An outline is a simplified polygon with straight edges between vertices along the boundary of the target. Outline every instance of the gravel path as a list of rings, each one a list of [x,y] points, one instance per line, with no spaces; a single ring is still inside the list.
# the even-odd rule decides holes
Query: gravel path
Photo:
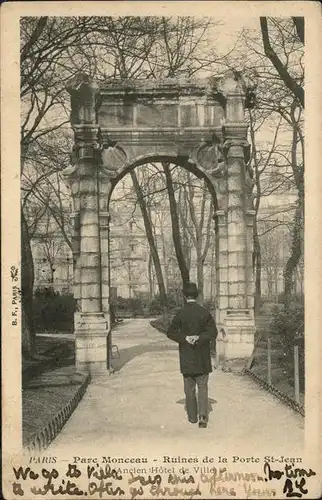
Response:
[[[186,422],[182,378],[179,372],[177,346],[149,325],[148,319],[126,320],[113,334],[113,342],[119,346],[120,358],[114,360],[115,373],[111,376],[101,375],[92,381],[78,407],[59,435],[47,450],[52,456],[68,451],[77,456],[94,456],[99,448],[101,455],[121,456],[125,453],[140,455],[150,452],[158,456],[185,453],[220,455],[229,454],[246,456],[270,454],[294,457],[300,456],[304,437],[304,419],[260,388],[248,377],[215,370],[210,377],[209,390],[210,417],[207,430]]]

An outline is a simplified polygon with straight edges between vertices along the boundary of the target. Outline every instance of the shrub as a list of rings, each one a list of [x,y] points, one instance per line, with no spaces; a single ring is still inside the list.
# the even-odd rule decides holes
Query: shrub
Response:
[[[149,305],[149,310],[151,314],[156,315],[161,314],[162,310],[160,296],[159,294],[156,294],[152,300]],[[167,306],[169,310],[172,310],[178,307],[176,301],[174,297],[170,295],[170,296],[167,297]]]
[[[291,303],[287,309],[281,309],[277,307],[273,309],[273,318],[269,329],[276,334],[285,347],[291,347],[299,339],[304,339],[304,305],[300,303]]]
[[[65,331],[72,332],[74,327],[74,313],[76,309],[74,296],[70,294],[60,294],[52,289],[54,288],[39,288],[35,291],[33,305],[35,332],[48,331]]]
[[[291,298],[291,303],[294,304],[304,304],[304,295],[299,293],[295,294],[293,294]],[[282,293],[278,295],[278,300],[276,301],[280,304],[285,304],[286,300],[285,299],[285,295],[286,294]]]
[[[301,390],[304,390],[305,382],[305,368],[304,345],[304,304],[299,302],[297,303],[293,302],[286,310],[276,307],[273,312],[273,318],[269,328],[274,334],[281,345],[281,351],[279,363],[285,366],[289,377],[290,381],[294,382],[294,346],[299,345],[299,368],[300,386]]]
[[[117,298],[116,305],[116,309],[118,314],[122,315],[122,313],[129,313],[134,315],[135,316],[137,314],[141,314],[143,310],[144,302],[141,298],[136,297],[132,298],[124,298],[120,296],[118,297]]]

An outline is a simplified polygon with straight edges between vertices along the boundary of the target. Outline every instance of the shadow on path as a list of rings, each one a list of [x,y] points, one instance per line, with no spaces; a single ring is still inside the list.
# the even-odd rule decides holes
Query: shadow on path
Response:
[[[128,348],[120,349],[119,348],[119,352],[120,358],[113,356],[112,359],[112,365],[115,371],[119,371],[129,362],[136,357],[147,353],[156,352],[172,351],[177,350],[177,345],[172,345],[161,346],[157,343],[156,344],[136,345]]]
[[[217,401],[211,398],[208,398],[208,413],[212,412],[213,411],[213,407],[212,405],[217,403]],[[185,399],[181,399],[175,402],[178,404],[181,404],[185,406]]]

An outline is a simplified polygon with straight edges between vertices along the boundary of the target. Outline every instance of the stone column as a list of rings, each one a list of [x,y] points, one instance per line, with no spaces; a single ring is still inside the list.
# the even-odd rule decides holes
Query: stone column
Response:
[[[216,321],[218,329],[223,328],[228,306],[228,242],[227,238],[228,234],[227,227],[227,213],[223,210],[217,210],[215,214],[215,221],[216,255],[216,305],[217,303],[216,312]]]
[[[68,89],[72,98],[72,123],[75,134],[75,145],[74,149],[76,164],[76,173],[78,178],[79,220],[79,255],[76,266],[77,294],[79,294],[79,302],[75,320],[76,354],[76,369],[90,372],[105,371],[107,367],[107,324],[102,308],[101,253],[99,210],[99,169],[100,165],[99,144],[99,128],[96,121],[95,105],[99,87],[86,79],[72,82]]]
[[[228,241],[227,218],[227,214],[225,210],[217,210],[215,214],[215,227],[216,249],[216,323],[218,334],[216,343],[217,359],[220,363],[226,358],[226,346],[225,323],[227,314],[229,294],[228,293]]]
[[[112,325],[111,322],[110,299],[110,216],[109,212],[100,212],[100,223],[101,245],[101,266],[102,288],[102,309],[107,325],[107,343],[106,347],[107,351],[107,366],[109,370],[111,367],[111,363],[110,354]]]
[[[81,309],[81,278],[80,255],[80,215],[79,211],[71,213],[72,233],[73,231],[72,238],[73,266],[73,286],[74,298],[76,303],[75,324],[77,321],[78,316],[77,314]]]
[[[228,196],[227,201],[228,261],[228,306],[225,324],[225,330],[227,337],[226,355],[228,359],[239,358],[247,358],[251,354],[254,343],[254,326],[253,303],[251,297],[252,269],[250,259],[252,251],[252,244],[250,240],[250,230],[246,213],[247,202],[246,181],[246,163],[249,147],[247,140],[247,126],[244,119],[244,94],[240,82],[231,83],[226,96],[226,119],[224,127],[224,146],[228,178],[227,183]]]
[[[254,285],[253,255],[253,243],[254,223],[254,219],[256,214],[255,210],[246,210],[246,219],[247,231],[246,238],[247,236],[246,246],[247,250],[246,261],[247,283],[247,306],[254,319],[254,296],[255,292]]]

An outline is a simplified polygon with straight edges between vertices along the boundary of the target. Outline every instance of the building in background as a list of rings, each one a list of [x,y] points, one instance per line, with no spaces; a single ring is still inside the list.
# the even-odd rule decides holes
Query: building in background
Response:
[[[111,224],[111,279],[112,295],[127,298],[141,297],[148,301],[159,293],[152,259],[140,208],[137,202],[130,176],[126,176],[116,187],[110,204]],[[263,198],[258,219],[262,261],[261,279],[262,295],[276,299],[283,291],[283,271],[289,255],[291,239],[291,227],[294,203],[294,196],[282,194]],[[50,287],[61,293],[73,293],[73,261],[70,242],[71,230],[64,236],[49,211],[43,215],[33,231],[31,242],[35,274],[34,289]],[[151,210],[151,216],[155,240],[157,245],[167,292],[173,295],[180,295],[181,279],[173,244],[170,214],[168,206],[159,207],[159,220]],[[204,299],[209,300],[215,296],[215,247],[214,228],[211,227],[210,245],[203,265],[204,281]],[[190,258],[190,279],[197,282],[197,262],[195,249],[191,247]],[[303,292],[303,281],[304,267],[302,259],[295,277],[295,288],[298,293]],[[29,221],[35,220],[39,206],[29,203]],[[67,206],[63,208],[69,213],[71,207]],[[194,199],[198,206],[198,196]]]

